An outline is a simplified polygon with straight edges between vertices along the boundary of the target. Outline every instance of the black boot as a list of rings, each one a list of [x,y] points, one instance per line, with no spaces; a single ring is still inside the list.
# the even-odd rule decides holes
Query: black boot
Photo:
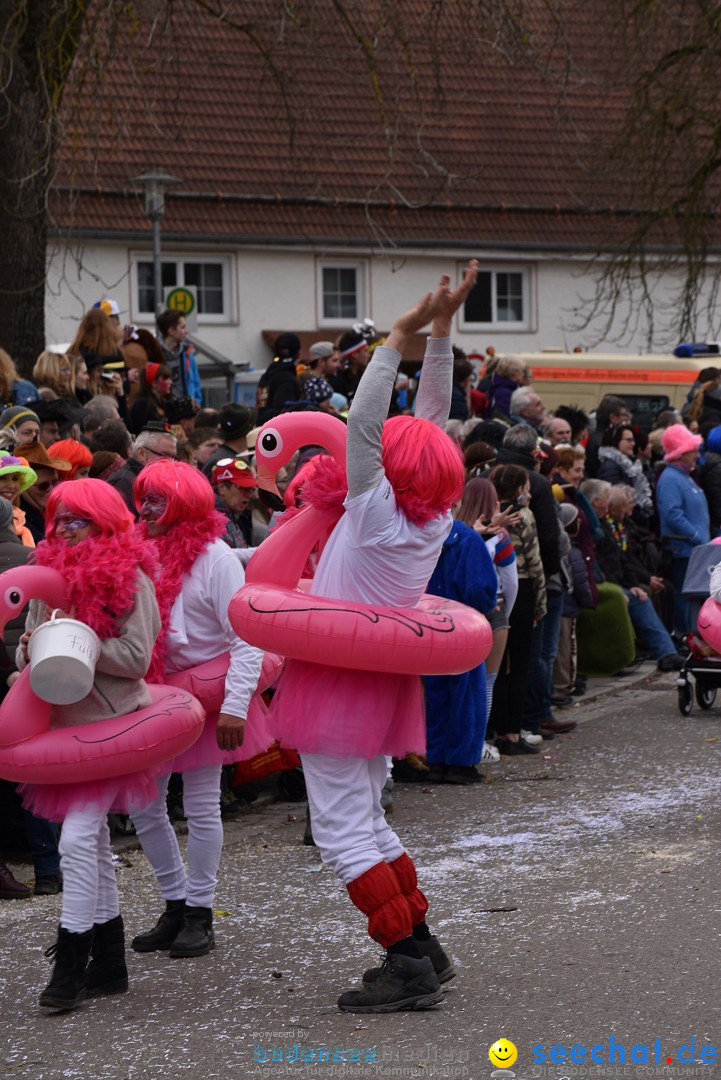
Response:
[[[169,949],[183,925],[183,919],[185,911],[185,900],[169,900],[165,902],[167,908],[151,931],[137,936],[132,940],[132,950],[140,952],[160,951]]]
[[[52,978],[40,996],[39,1003],[43,1007],[68,1010],[77,1007],[86,996],[85,974],[94,933],[93,929],[80,933],[73,933],[59,926],[57,943],[46,951],[46,956],[54,956],[55,960]]]
[[[170,947],[170,958],[177,958],[193,957],[207,954],[215,945],[212,924],[213,914],[211,908],[191,907],[186,905],[183,926]]]
[[[94,926],[94,938],[91,950],[91,960],[86,972],[86,993],[87,997],[125,992],[128,990],[128,975],[125,959],[125,942],[122,915]]]
[[[306,821],[303,839],[303,844],[306,846],[316,846],[312,832],[312,828],[309,805],[306,810]]]
[[[367,1013],[380,1013],[428,1008],[441,1002],[443,997],[438,978],[428,957],[417,959],[406,955],[388,953],[380,974],[366,990],[346,992],[339,997],[337,1004],[342,1011]]]
[[[457,975],[452,962],[443,949],[436,936],[432,935],[426,940],[413,939],[422,957],[426,957],[430,959],[440,984],[446,983]],[[363,985],[367,988],[373,984],[383,971],[383,967],[379,966],[366,971],[363,976]]]

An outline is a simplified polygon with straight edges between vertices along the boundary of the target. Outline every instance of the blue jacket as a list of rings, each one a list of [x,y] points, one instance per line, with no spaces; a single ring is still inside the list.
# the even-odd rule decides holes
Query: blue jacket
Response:
[[[485,665],[482,664],[468,672],[453,676],[423,676],[426,698],[427,759],[430,764],[474,765],[481,761],[486,727]],[[428,592],[461,602],[488,614],[495,606],[497,595],[497,577],[493,562],[480,535],[463,523],[455,521],[452,530],[445,542],[437,565],[428,585]]]
[[[184,342],[178,352],[174,352],[165,345],[161,339],[160,343],[167,363],[171,370],[173,377],[173,397],[191,397],[198,405],[202,405],[202,387],[194,351],[192,345],[188,342]]]
[[[25,405],[31,402],[40,400],[40,395],[37,389],[33,383],[27,380],[20,379],[13,382],[12,387],[12,405]]]
[[[659,515],[661,536],[668,541],[672,555],[676,557],[688,557],[693,547],[710,542],[710,522],[707,500],[702,490],[684,470],[670,462],[659,476],[656,489],[657,510]]]

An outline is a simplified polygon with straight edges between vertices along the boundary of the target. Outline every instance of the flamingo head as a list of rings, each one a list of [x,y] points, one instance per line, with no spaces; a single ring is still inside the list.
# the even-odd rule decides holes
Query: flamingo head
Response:
[[[258,487],[279,496],[275,478],[280,468],[287,464],[302,446],[321,445],[340,465],[345,466],[346,424],[338,418],[323,412],[297,412],[278,415],[266,423],[258,434],[255,447],[255,452]]]
[[[64,578],[56,571],[48,567],[28,565],[8,569],[0,575],[0,638],[8,622],[18,617],[25,605],[32,599],[42,600],[52,607],[67,608],[67,588]]]

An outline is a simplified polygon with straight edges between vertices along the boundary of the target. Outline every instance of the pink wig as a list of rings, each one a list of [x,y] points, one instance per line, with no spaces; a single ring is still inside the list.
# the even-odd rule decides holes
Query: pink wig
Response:
[[[47,502],[45,514],[46,526],[46,539],[53,540],[55,533],[55,516],[61,503],[69,511],[94,523],[104,536],[109,536],[132,532],[134,525],[134,518],[116,490],[100,479],[82,478],[74,481],[65,481],[53,488]]]
[[[398,506],[410,521],[421,526],[449,509],[461,496],[464,485],[464,471],[463,458],[459,449],[439,427],[427,419],[402,415],[391,418],[384,425],[382,433],[382,462],[387,477],[393,488]]]
[[[164,525],[173,525],[180,521],[207,519],[215,511],[215,496],[208,478],[194,466],[184,462],[163,459],[147,464],[134,482],[133,495],[138,510],[145,495],[152,494],[163,496],[167,501],[167,508],[157,522]]]
[[[70,463],[73,467],[71,472],[67,475],[66,480],[74,480],[79,468],[89,468],[92,464],[93,459],[91,451],[81,443],[72,439],[66,439],[54,443],[48,450],[50,456],[62,459]]]

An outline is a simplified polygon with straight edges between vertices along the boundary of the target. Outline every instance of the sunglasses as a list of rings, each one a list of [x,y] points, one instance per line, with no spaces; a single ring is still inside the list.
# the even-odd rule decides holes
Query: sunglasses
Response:
[[[150,447],[146,446],[146,451],[162,459],[177,460],[176,455],[171,453],[164,453],[156,451]]]

